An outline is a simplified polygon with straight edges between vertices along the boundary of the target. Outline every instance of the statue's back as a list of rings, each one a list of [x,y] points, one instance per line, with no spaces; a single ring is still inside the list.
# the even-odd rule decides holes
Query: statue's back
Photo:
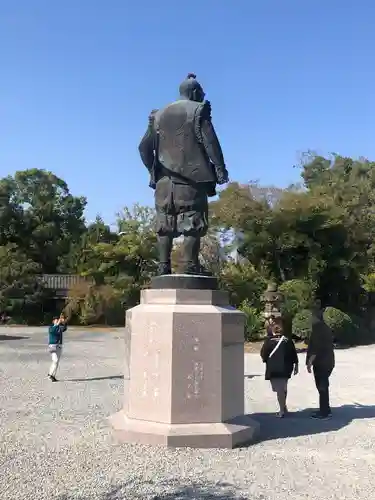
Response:
[[[202,103],[181,99],[170,104],[155,113],[155,127],[158,134],[158,159],[162,166],[172,173],[183,178],[188,181],[197,183],[206,182],[213,182],[215,179],[212,168],[202,145],[199,141],[199,131],[197,125],[197,116],[203,107]]]

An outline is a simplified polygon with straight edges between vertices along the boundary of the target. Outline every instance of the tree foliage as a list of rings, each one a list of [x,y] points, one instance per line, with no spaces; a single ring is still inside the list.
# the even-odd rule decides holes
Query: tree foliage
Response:
[[[41,315],[41,301],[45,297],[44,288],[40,278],[40,264],[34,262],[29,258],[13,244],[9,244],[4,246],[0,246],[0,308],[15,318],[22,322],[27,318],[32,319]]]
[[[312,332],[312,314],[311,310],[302,309],[297,312],[293,318],[292,323],[292,334],[293,336],[302,340],[307,343],[309,342],[310,336]]]
[[[254,341],[261,339],[264,335],[265,331],[264,319],[262,315],[258,309],[252,306],[249,299],[245,299],[239,306],[239,309],[244,313],[245,317],[245,340],[249,342]]]
[[[276,281],[285,298],[283,311],[291,330],[301,329],[311,305],[316,298],[320,300],[331,323],[334,317],[336,334],[342,341],[349,336],[357,342],[363,327],[352,330],[348,317],[354,325],[373,325],[375,282],[375,163],[363,158],[355,159],[332,155],[323,158],[310,152],[304,156],[300,166],[302,184],[288,187],[264,186],[254,182],[246,184],[230,183],[210,205],[210,231],[202,242],[201,260],[203,265],[217,276],[221,287],[228,292],[232,306],[243,308],[247,318],[248,335],[254,337],[262,332],[262,295],[269,280]],[[45,170],[32,169],[19,172],[0,180],[0,306],[17,316],[26,319],[45,314],[45,291],[38,276],[45,273],[68,273],[81,275],[88,282],[72,287],[66,307],[70,315],[83,324],[98,322],[122,322],[122,310],[138,302],[140,289],[148,285],[157,268],[157,254],[154,209],[140,206],[126,207],[117,215],[116,228],[110,227],[99,215],[91,224],[84,220],[85,196],[73,196],[64,180]],[[181,268],[181,244],[176,240],[172,259],[175,272]]]
[[[324,312],[324,319],[328,326],[331,328],[335,341],[341,344],[348,345],[355,345],[357,342],[356,336],[357,330],[356,326],[352,319],[349,315],[342,311],[333,307],[327,307]]]
[[[69,297],[64,312],[69,320],[85,325],[102,323],[109,324],[122,325],[124,318],[124,313],[121,300],[121,291],[109,285],[97,285],[83,282],[72,287],[69,293]]]
[[[229,261],[224,265],[220,276],[221,286],[224,289],[229,293],[231,304],[235,306],[238,306],[246,300],[247,300],[249,304],[259,310],[262,308],[261,297],[266,287],[266,281],[263,275],[257,271],[251,263],[244,261],[241,263],[237,263]]]
[[[295,279],[293,280],[285,281],[280,285],[279,290],[283,294],[284,298],[282,306],[282,311],[284,316],[292,318],[298,313],[298,311],[309,309],[313,306],[315,294],[314,286],[310,281],[306,280]]]
[[[326,158],[309,153],[304,157],[301,167],[302,186],[293,186],[284,190],[260,189],[252,183],[247,185],[231,184],[220,193],[218,200],[212,204],[213,222],[224,231],[233,233],[238,255],[252,265],[256,272],[268,280],[276,281],[285,295],[284,312],[290,322],[301,309],[308,309],[315,298],[320,299],[323,307],[332,307],[352,317],[365,318],[369,301],[375,290],[374,280],[375,264],[375,163],[363,158],[356,160],[335,155]]]
[[[73,316],[78,316],[83,324],[94,323],[104,321],[111,322],[110,318],[119,318],[123,321],[119,310],[135,305],[139,299],[140,290],[148,284],[157,267],[157,259],[156,236],[154,229],[155,214],[153,210],[136,204],[132,209],[126,207],[117,217],[118,232],[113,234],[101,219],[97,219],[95,225],[88,226],[88,230],[82,237],[78,253],[77,266],[76,270],[81,276],[91,279],[94,284],[87,287],[85,295],[80,288],[71,290],[66,311]]]
[[[32,169],[15,173],[15,177],[8,177],[0,183],[5,192],[12,193],[8,201],[8,209],[13,208],[13,212],[18,213],[18,227],[23,228],[18,234],[18,245],[26,250],[31,259],[40,264],[43,273],[54,273],[59,267],[60,259],[70,251],[72,246],[80,237],[85,230],[83,214],[86,203],[85,197],[75,197],[71,195],[65,182],[52,173],[42,170]]]

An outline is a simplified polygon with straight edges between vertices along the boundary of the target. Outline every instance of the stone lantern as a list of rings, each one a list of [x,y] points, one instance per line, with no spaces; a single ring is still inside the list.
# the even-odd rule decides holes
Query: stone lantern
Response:
[[[262,301],[263,301],[265,305],[263,314],[265,319],[265,327],[268,331],[268,327],[274,322],[282,322],[282,317],[281,308],[283,301],[284,297],[282,293],[278,291],[277,283],[269,283],[265,292],[262,297]]]

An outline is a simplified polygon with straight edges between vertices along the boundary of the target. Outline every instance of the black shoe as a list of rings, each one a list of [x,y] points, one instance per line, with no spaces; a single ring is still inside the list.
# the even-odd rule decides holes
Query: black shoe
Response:
[[[57,380],[55,376],[51,375],[49,375],[50,380],[53,382],[57,382]]]
[[[328,420],[332,418],[332,414],[330,411],[328,414],[324,414],[320,412],[316,412],[311,415],[311,418],[319,420]]]
[[[160,263],[158,267],[158,274],[159,276],[166,275],[170,275],[171,273],[171,266],[168,264],[164,263]]]
[[[213,276],[213,274],[205,269],[202,265],[198,264],[188,263],[185,267],[183,273],[184,271],[184,274],[200,276],[204,276],[208,277]]]

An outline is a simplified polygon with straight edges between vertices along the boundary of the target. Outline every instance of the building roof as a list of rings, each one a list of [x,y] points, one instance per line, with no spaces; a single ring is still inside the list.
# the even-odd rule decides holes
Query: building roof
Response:
[[[81,276],[76,274],[43,274],[41,277],[47,289],[60,290],[68,290],[78,283],[83,282],[87,282],[87,281],[91,282],[92,280]]]

